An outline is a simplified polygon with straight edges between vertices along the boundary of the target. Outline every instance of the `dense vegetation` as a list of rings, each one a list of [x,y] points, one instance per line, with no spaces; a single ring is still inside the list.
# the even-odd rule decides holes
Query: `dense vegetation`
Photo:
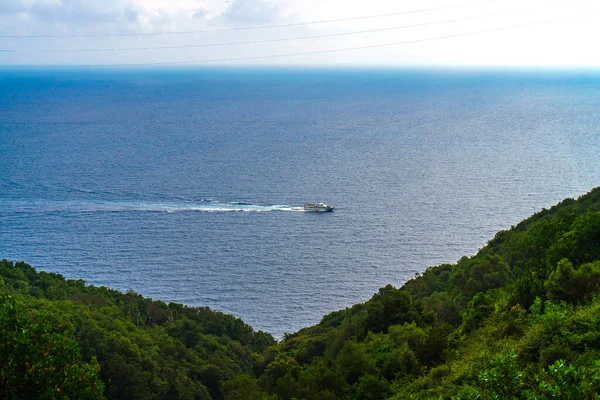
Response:
[[[300,330],[277,343],[267,334],[253,331],[239,319],[203,308],[192,308],[145,299],[134,293],[123,293],[66,280],[59,275],[37,272],[25,263],[0,262],[1,327],[0,350],[0,385],[2,398],[163,398],[264,399],[405,399],[409,398],[502,399],[596,399],[600,386],[600,187],[576,200],[569,199],[548,210],[541,211],[507,231],[500,232],[476,256],[463,258],[455,264],[432,267],[399,288],[387,285],[365,303],[326,315],[318,325]]]
[[[66,280],[60,275],[35,271],[30,265],[2,260],[0,266],[0,397],[25,399],[46,398],[95,399],[105,397],[113,399],[221,399],[246,375],[257,376],[264,368],[263,352],[276,341],[268,334],[254,331],[240,319],[204,308],[195,308],[149,300],[131,292],[125,294],[102,287],[86,286],[82,280]]]

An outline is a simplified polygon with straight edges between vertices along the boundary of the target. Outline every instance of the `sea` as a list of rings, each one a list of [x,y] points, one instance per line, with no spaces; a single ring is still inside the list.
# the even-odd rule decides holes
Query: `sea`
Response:
[[[132,290],[153,299],[208,307],[240,317],[251,326],[279,337],[318,322],[326,314],[367,300],[387,283],[398,287],[427,268],[474,254],[500,231],[567,197],[577,197],[600,184],[600,71],[573,70],[256,68],[217,67],[168,69],[0,69],[0,258],[26,261],[39,269],[124,291]],[[330,213],[303,212],[305,202],[323,202],[337,207]]]

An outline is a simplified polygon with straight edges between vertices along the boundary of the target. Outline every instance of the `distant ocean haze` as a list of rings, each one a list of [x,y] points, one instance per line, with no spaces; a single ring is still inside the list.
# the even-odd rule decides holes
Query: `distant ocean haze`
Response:
[[[444,71],[239,69],[132,70],[11,70],[0,75],[0,258],[24,260],[41,269],[167,301],[206,306],[239,316],[254,327],[279,336],[317,322],[327,313],[363,301],[389,282],[398,286],[428,266],[452,262],[481,248],[495,233],[564,198],[577,196],[600,184],[600,134],[600,74],[582,71]],[[323,202],[337,207],[332,213],[301,212],[305,202]]]

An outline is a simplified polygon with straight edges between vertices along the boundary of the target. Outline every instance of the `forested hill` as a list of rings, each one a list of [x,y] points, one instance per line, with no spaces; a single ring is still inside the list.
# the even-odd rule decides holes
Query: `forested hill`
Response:
[[[0,264],[0,293],[2,304],[0,311],[0,398],[38,399],[45,398],[94,399],[104,396],[113,399],[220,399],[231,383],[262,370],[264,350],[276,343],[272,336],[263,332],[256,332],[238,318],[205,308],[197,308],[147,299],[133,292],[123,293],[103,287],[86,286],[82,280],[65,280],[61,275],[36,271],[30,265],[2,260]]]
[[[536,398],[595,399],[600,389],[600,187],[576,200],[569,199],[536,214],[507,231],[500,232],[477,255],[460,259],[456,264],[432,267],[399,288],[388,285],[366,302],[325,316],[321,323],[287,336],[278,344],[266,333],[256,332],[236,318],[203,308],[192,308],[145,299],[134,293],[124,293],[86,285],[81,281],[66,281],[60,276],[36,271],[25,263],[0,263],[2,306],[0,313],[1,398],[109,398],[138,399],[162,398],[209,399],[405,399],[409,398],[504,399]]]

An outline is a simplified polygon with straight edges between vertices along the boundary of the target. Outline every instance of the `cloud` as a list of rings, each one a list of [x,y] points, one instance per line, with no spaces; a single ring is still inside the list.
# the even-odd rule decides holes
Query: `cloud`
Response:
[[[81,33],[109,29],[131,32],[149,32],[157,30],[175,30],[196,27],[202,21],[213,26],[231,27],[273,23],[288,19],[291,13],[289,5],[273,0],[225,0],[221,1],[185,0],[110,0],[96,1],[92,0],[0,0],[0,17],[20,16],[20,22],[15,20],[11,25],[11,29],[17,28],[21,33],[26,31],[38,34],[45,30],[50,34],[55,33],[54,28],[59,29],[61,33],[74,32]],[[0,31],[5,32],[9,27],[0,27]]]
[[[125,8],[123,14],[126,20],[130,22],[134,22],[138,20],[140,16],[140,11],[139,9],[135,9],[131,7]]]
[[[280,3],[273,3],[263,0],[236,0],[221,14],[212,21],[227,25],[249,25],[266,24],[275,22],[279,22],[290,17],[290,9],[284,6]]]
[[[85,24],[99,22],[115,22],[120,20],[129,21],[136,19],[140,9],[132,2],[125,0],[104,0],[101,2],[97,2],[85,0],[62,0],[58,2],[37,1],[29,8],[28,13],[32,16],[47,22],[67,22],[77,24]]]
[[[22,11],[26,8],[20,0],[0,0],[0,15],[15,15]]]
[[[207,9],[203,8],[198,8],[193,14],[193,18],[196,19],[204,19],[209,15],[209,11]]]
[[[549,14],[537,15],[537,11],[474,20],[467,23],[437,25],[405,30],[301,40],[192,48],[193,45],[243,42],[357,31],[462,17],[466,15],[488,14],[498,10],[497,2],[485,2],[475,8],[458,7],[433,13],[410,14],[402,18],[383,18],[241,31],[234,28],[263,25],[274,25],[401,12],[418,8],[407,1],[371,0],[367,2],[346,2],[340,0],[208,0],[0,0],[0,35],[43,36],[39,38],[0,40],[1,49],[17,51],[1,53],[0,64],[93,64],[150,63],[239,58],[314,52],[312,56],[253,60],[248,63],[326,64],[330,63],[408,65],[438,64],[443,65],[506,65],[510,64],[545,65],[600,65],[600,55],[589,50],[600,33],[600,27],[590,18],[546,24],[443,40],[419,42],[426,39],[522,23],[533,22],[563,14],[568,15],[590,8],[568,4],[546,10]],[[233,28],[227,32],[207,32],[192,35],[118,36],[119,33],[144,33],[219,30]],[[414,44],[395,47],[376,47],[381,44],[413,40]],[[326,53],[331,50],[363,46],[374,48],[357,51]],[[90,51],[96,49],[154,47],[133,51]],[[520,0],[506,0],[501,9],[519,8]],[[82,49],[89,50],[55,53],[43,52],[39,49]],[[84,35],[98,35],[94,38],[85,38]],[[585,14],[593,17],[598,11]],[[530,0],[537,3],[547,0]]]

